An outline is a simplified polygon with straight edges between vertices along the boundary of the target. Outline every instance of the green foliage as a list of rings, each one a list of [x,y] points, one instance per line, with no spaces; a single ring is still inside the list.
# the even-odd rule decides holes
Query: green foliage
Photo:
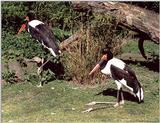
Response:
[[[25,2],[19,2],[3,1],[1,2],[1,6],[2,22],[2,28],[8,31],[10,31],[17,32],[18,28],[22,22],[23,20],[23,18],[28,10],[28,8],[25,4],[27,3]]]
[[[52,56],[49,53],[46,49],[47,53],[45,52],[40,43],[38,43],[33,39],[26,33],[24,33],[18,36],[14,34],[16,34],[22,23],[25,16],[29,10],[33,10],[38,19],[42,20],[50,25],[50,24],[57,27],[53,29],[53,31],[58,42],[60,42],[70,36],[70,25],[72,19],[71,19],[73,11],[71,11],[70,3],[68,2],[40,2],[8,2],[4,1],[6,2],[2,2],[2,51],[2,56],[6,58],[6,59],[15,58],[32,58],[35,56],[43,57],[43,58]],[[56,62],[58,61],[54,59],[55,63]],[[66,29],[68,30],[63,30]]]
[[[27,82],[29,82],[34,85],[38,84],[39,81],[40,83],[40,80],[37,74],[35,73],[25,73],[25,78],[23,79]]]
[[[36,2],[33,4],[32,5],[32,10],[34,10],[38,18],[44,21],[46,21],[53,24],[54,26],[59,27],[63,29],[67,28],[71,29],[70,27],[72,26],[70,26],[72,23],[72,19],[74,16],[73,12],[71,8],[70,2],[61,2],[55,1],[57,2],[50,2],[52,1],[48,2],[49,1],[45,2],[47,1],[43,2]]]
[[[71,35],[71,32],[69,31],[65,31],[59,28],[55,27],[54,29],[53,27],[53,31],[56,38],[59,43],[67,38]]]
[[[5,31],[2,31],[2,56],[8,59],[15,58],[19,57],[32,58],[35,56],[44,56],[45,52],[44,52],[40,43],[38,43],[29,36],[29,34],[24,33],[24,34],[17,36],[19,35],[13,35]]]
[[[43,83],[47,83],[52,80],[52,81],[56,79],[55,74],[49,70],[45,71],[44,70],[41,74],[41,75],[38,76],[37,73],[25,73],[25,81],[31,83],[33,85],[38,85],[41,81]]]
[[[25,32],[19,35],[12,34],[11,32],[3,31],[2,32],[2,56],[8,59],[17,58],[19,57],[24,58],[22,57],[29,58],[34,58],[32,57],[37,56],[41,57],[46,58],[51,56],[50,52],[46,49],[45,51],[44,48],[39,42],[38,42],[30,36],[29,35],[27,32]],[[64,39],[64,37],[67,37],[71,34],[67,31],[64,31],[58,28],[54,28],[53,31],[57,40],[58,41]]]
[[[2,2],[2,28],[6,29],[4,30],[9,30],[14,32],[15,33],[16,33],[18,29],[23,22],[24,19],[26,15],[30,10],[34,11],[36,18],[48,24],[49,25],[57,27],[63,29],[71,30],[72,20],[77,16],[73,10],[71,8],[70,2],[61,2],[55,1],[57,2],[49,1],[51,2],[47,1],[27,2],[28,1],[22,2],[17,1],[15,2],[9,2],[6,1]]]
[[[41,74],[43,74],[41,80],[43,82],[48,82],[52,80],[52,81],[56,79],[55,74],[49,70],[45,71]]]
[[[11,83],[12,84],[16,83],[16,79],[15,72],[12,71],[12,72],[7,69],[8,70],[3,71],[2,74],[2,79],[4,79],[7,83]]]

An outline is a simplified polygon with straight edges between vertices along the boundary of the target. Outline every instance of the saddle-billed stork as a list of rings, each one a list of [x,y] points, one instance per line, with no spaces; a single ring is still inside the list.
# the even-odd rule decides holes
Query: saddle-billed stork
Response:
[[[31,36],[44,46],[44,47],[48,49],[54,57],[57,57],[61,52],[57,43],[55,39],[54,35],[47,25],[46,25],[42,22],[38,20],[35,19],[35,14],[33,12],[29,12],[26,17],[25,20],[25,21],[22,25],[18,32],[19,35],[24,29],[26,29],[28,33],[29,32]],[[38,74],[40,74],[41,70],[41,68],[50,60],[48,60],[44,63],[43,64],[44,59],[42,59],[42,64],[38,69]]]
[[[96,71],[99,69],[101,69],[101,72],[106,75],[110,75],[113,79],[117,85],[118,92],[117,93],[117,102],[114,106],[116,107],[122,105],[120,104],[124,104],[124,100],[123,93],[122,89],[125,88],[132,94],[135,96],[138,102],[139,103],[143,102],[144,95],[142,87],[137,78],[134,71],[121,60],[116,58],[114,58],[112,53],[109,49],[105,48],[101,50],[103,55],[101,59],[92,70],[89,74],[90,75],[91,75]],[[95,102],[91,102],[93,103],[89,103],[88,105],[93,105],[98,103]],[[103,102],[98,102],[101,103]]]

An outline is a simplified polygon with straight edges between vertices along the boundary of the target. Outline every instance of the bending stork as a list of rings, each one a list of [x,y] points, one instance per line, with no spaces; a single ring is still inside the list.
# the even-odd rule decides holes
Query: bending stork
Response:
[[[38,20],[36,20],[33,12],[29,12],[26,17],[25,20],[25,21],[22,25],[18,32],[19,35],[24,29],[26,29],[28,33],[29,32],[31,36],[44,46],[44,47],[48,49],[54,57],[57,57],[61,52],[57,43],[56,42],[54,35],[50,29],[42,22]],[[38,72],[37,70],[38,76],[41,72],[41,70],[43,67],[49,60],[47,60],[44,64],[44,59],[42,59],[42,65],[38,68]]]
[[[117,93],[117,102],[114,106],[116,107],[122,104],[124,104],[124,100],[123,93],[122,89],[125,88],[132,94],[134,95],[139,103],[144,101],[143,100],[144,96],[142,87],[137,78],[134,71],[129,68],[129,66],[128,66],[121,60],[113,57],[113,55],[110,50],[106,49],[102,49],[102,53],[103,55],[100,62],[97,64],[89,74],[90,75],[91,75],[100,68],[102,73],[108,75],[110,75],[114,80],[117,85],[118,92]],[[89,105],[93,105],[97,103],[95,102],[91,102],[93,103],[89,103]]]

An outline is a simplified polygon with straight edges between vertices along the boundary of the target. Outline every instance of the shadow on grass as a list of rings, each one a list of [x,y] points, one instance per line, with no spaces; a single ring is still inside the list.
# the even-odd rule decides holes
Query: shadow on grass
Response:
[[[117,98],[117,90],[110,88],[106,89],[108,90],[102,90],[104,91],[100,92],[97,94],[95,95],[101,95],[101,94],[105,96],[112,96]],[[131,94],[129,92],[123,91],[124,99],[125,100],[132,101],[133,102],[137,102],[137,99]]]
[[[151,70],[155,72],[159,72],[159,65],[160,61],[159,60],[159,56],[155,56],[157,55],[153,56],[156,57],[156,58],[150,61],[137,61],[139,60],[134,61],[129,59],[125,60],[122,59],[125,63],[130,64],[135,64],[133,65],[140,64],[142,66],[144,66],[148,68],[150,70]]]
[[[61,62],[57,63],[55,63],[50,60],[43,66],[43,71],[47,71],[50,70],[53,74],[54,75],[50,75],[50,79],[46,80],[48,81],[45,80],[41,81],[41,85],[44,86],[42,85],[47,84],[53,81],[54,80],[58,79],[59,80],[64,80],[64,76],[65,72],[63,64]],[[39,68],[42,64],[43,63],[38,63]],[[42,71],[41,76],[44,76]],[[45,59],[44,64],[46,61]],[[45,76],[47,76],[46,74]]]

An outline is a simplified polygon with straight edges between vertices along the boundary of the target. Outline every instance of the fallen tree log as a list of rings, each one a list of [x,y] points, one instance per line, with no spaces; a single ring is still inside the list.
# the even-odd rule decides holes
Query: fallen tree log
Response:
[[[94,13],[109,13],[114,14],[118,21],[120,25],[122,25],[132,30],[137,32],[146,34],[153,42],[158,43],[159,43],[160,37],[160,33],[159,18],[160,18],[159,14],[152,11],[147,10],[136,6],[118,2],[73,2],[73,9],[77,11],[82,12],[87,11],[85,12],[91,11]]]
[[[82,37],[82,33],[78,32],[72,35],[68,38],[60,43],[60,49],[63,50],[69,45],[74,42],[81,38]]]
[[[123,3],[119,2],[85,2],[79,1],[81,2],[72,2],[73,4],[73,8],[75,11],[82,12],[89,12],[101,14],[105,14],[105,13],[114,15],[116,18],[118,22],[118,25],[125,27],[138,33],[139,36],[138,36],[140,40],[139,41],[139,48],[143,57],[146,58],[147,58],[144,52],[143,44],[144,40],[149,39],[153,42],[157,44],[159,44],[160,40],[160,29],[159,20],[160,16],[159,14],[152,11],[147,10],[136,6]]]

